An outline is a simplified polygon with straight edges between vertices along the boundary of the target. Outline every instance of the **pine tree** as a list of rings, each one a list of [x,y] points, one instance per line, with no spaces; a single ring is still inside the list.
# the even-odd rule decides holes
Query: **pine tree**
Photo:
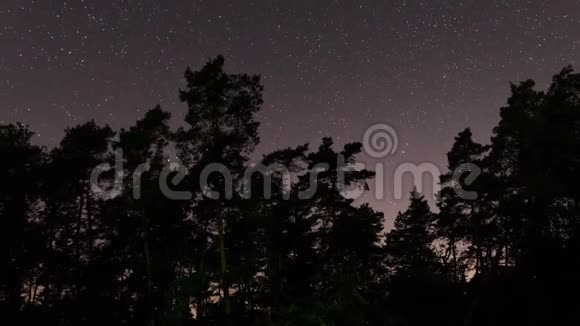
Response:
[[[431,211],[429,205],[422,195],[418,193],[414,190],[411,194],[409,208],[404,212],[400,212],[395,219],[394,229],[388,232],[385,247],[387,261],[387,265],[393,274],[415,276],[426,275],[438,272],[439,267],[433,247],[434,235],[432,231],[432,227],[435,220],[435,216]]]
[[[221,55],[209,61],[199,72],[188,69],[185,74],[188,88],[180,91],[180,99],[189,106],[185,121],[189,125],[189,129],[180,129],[176,135],[181,159],[188,167],[192,179],[191,184],[196,187],[198,178],[206,166],[219,164],[227,169],[233,180],[239,183],[248,154],[259,141],[257,130],[259,124],[255,119],[255,113],[259,110],[262,103],[262,87],[259,76],[251,76],[244,74],[228,74],[223,71],[224,59]],[[203,209],[194,218],[205,220],[201,224],[205,230],[209,230],[207,222],[216,226],[219,255],[221,293],[225,319],[229,319],[231,314],[230,293],[230,275],[227,262],[226,233],[228,228],[226,218],[234,214],[238,214],[226,197],[228,193],[227,184],[223,178],[214,173],[207,178],[208,189],[197,189],[197,194],[192,205]],[[198,195],[209,189],[218,192],[218,200],[203,197]],[[204,256],[207,249],[201,249]],[[199,265],[198,270],[203,270]]]
[[[43,298],[47,305],[54,306],[63,322],[80,322],[88,320],[105,322],[110,314],[102,314],[91,306],[107,308],[111,306],[109,284],[114,279],[114,275],[99,271],[104,241],[102,237],[103,225],[101,216],[104,200],[97,195],[90,182],[93,169],[103,163],[107,162],[111,143],[114,133],[108,126],[100,127],[93,121],[67,129],[64,137],[59,146],[51,151],[49,164],[46,171],[44,186],[44,204],[46,208],[44,218],[49,225],[48,240],[51,257],[45,266],[47,274],[43,292]]]
[[[437,204],[439,212],[436,216],[435,232],[440,244],[444,248],[442,256],[447,271],[458,281],[462,281],[473,265],[477,273],[482,270],[485,248],[489,246],[489,222],[485,216],[491,212],[486,204],[487,199],[484,185],[486,177],[485,173],[484,159],[488,148],[472,141],[472,134],[469,128],[459,133],[451,150],[447,155],[449,172],[441,176],[440,181],[442,188],[439,194]],[[478,169],[478,174],[476,179],[467,186],[464,181],[466,174],[475,173],[474,169]],[[475,192],[476,198],[466,198],[457,190]]]
[[[42,148],[31,144],[31,138],[35,134],[22,124],[10,125],[0,125],[0,168],[2,172],[0,176],[0,248],[0,314],[9,320],[18,320],[25,317],[19,313],[26,299],[29,304],[35,302],[38,288],[40,263],[43,259],[45,237],[39,217],[40,183],[44,160],[44,153]]]

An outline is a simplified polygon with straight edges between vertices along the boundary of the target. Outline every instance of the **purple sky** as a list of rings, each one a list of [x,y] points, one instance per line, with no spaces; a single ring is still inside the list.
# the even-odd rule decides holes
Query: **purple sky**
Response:
[[[262,74],[265,90],[265,103],[260,114],[262,142],[257,153],[308,142],[317,147],[322,136],[333,136],[337,143],[361,141],[365,130],[375,123],[387,123],[396,129],[399,139],[398,151],[383,161],[389,170],[403,162],[431,162],[445,168],[445,156],[457,132],[468,126],[472,128],[478,141],[487,142],[509,91],[509,83],[532,77],[543,88],[553,75],[567,64],[575,65],[580,58],[580,0],[535,1],[428,0],[420,1],[271,1],[171,1],[95,0],[43,1],[3,0],[0,6],[0,123],[21,121],[30,125],[38,134],[37,142],[52,147],[60,141],[64,128],[92,119],[117,129],[128,126],[156,104],[173,113],[176,126],[187,108],[177,100],[185,67],[199,68],[208,58],[221,53],[225,56],[228,71]],[[386,212],[388,220],[407,202],[393,200],[388,192],[386,200],[370,200],[376,209]]]

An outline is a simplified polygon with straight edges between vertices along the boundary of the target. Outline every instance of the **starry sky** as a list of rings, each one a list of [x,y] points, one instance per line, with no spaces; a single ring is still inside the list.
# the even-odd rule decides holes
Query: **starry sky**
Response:
[[[264,153],[274,149],[309,142],[315,147],[323,136],[332,135],[338,144],[361,140],[366,128],[377,123],[387,123],[396,130],[399,140],[398,152],[382,161],[391,167],[404,162],[430,162],[445,168],[445,156],[458,132],[469,125],[478,141],[487,142],[498,119],[498,109],[504,104],[509,93],[509,83],[533,77],[543,88],[564,65],[576,65],[580,57],[580,0],[535,1],[529,0],[425,0],[421,1],[337,0],[254,1],[134,0],[1,0],[0,5],[0,124],[21,121],[30,125],[37,134],[36,142],[50,147],[59,143],[64,128],[93,119],[116,129],[129,126],[147,110],[158,104],[172,113],[176,124],[184,117],[186,106],[178,101],[177,89],[183,86],[183,72],[188,65],[197,70],[210,57],[223,53],[228,71],[261,74],[265,89],[263,110],[259,115],[262,142],[256,152]],[[388,198],[380,201],[369,199],[374,207],[391,215],[405,204]]]

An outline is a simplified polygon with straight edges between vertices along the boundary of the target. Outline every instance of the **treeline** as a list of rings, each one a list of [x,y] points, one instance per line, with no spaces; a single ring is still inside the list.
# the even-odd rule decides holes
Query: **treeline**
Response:
[[[357,206],[340,194],[338,156],[353,164],[363,145],[353,142],[337,150],[329,137],[315,150],[305,145],[284,149],[262,156],[262,165],[282,164],[292,172],[289,186],[284,174],[271,174],[271,196],[265,196],[264,175],[255,174],[251,182],[252,196],[242,196],[243,171],[248,167],[248,156],[259,141],[256,114],[262,103],[262,87],[258,76],[224,73],[222,56],[215,58],[198,71],[186,70],[187,87],[179,92],[181,100],[187,104],[186,127],[174,131],[167,125],[171,115],[156,106],[132,127],[117,132],[90,122],[68,129],[60,145],[50,151],[31,143],[32,132],[23,124],[0,125],[0,319],[2,323],[43,325],[547,325],[571,325],[580,323],[580,186],[580,76],[567,67],[555,77],[547,92],[535,90],[533,80],[512,85],[512,94],[488,145],[476,144],[468,128],[460,133],[447,156],[449,172],[464,163],[476,164],[483,172],[473,183],[461,186],[478,194],[475,200],[462,199],[455,191],[458,180],[443,174],[435,213],[421,195],[413,191],[408,209],[397,216],[392,231],[383,230],[383,216],[367,205]],[[123,148],[122,191],[114,196],[102,196],[90,179],[95,167],[104,163],[115,165],[114,148]],[[175,151],[188,174],[171,189],[191,191],[192,197],[186,200],[172,200],[158,186],[171,151]],[[198,186],[205,165],[223,163],[232,175],[234,192],[227,200],[225,178],[216,172],[208,177],[207,187]],[[348,187],[363,187],[375,175],[371,170],[349,171],[344,179]],[[119,178],[113,170],[100,174],[99,187],[111,188]],[[317,180],[317,191],[307,200],[297,195],[309,187],[312,179]],[[142,163],[148,163],[136,184],[132,176]],[[208,198],[207,191],[216,191],[220,198]],[[321,164],[328,164],[326,171],[315,168]]]

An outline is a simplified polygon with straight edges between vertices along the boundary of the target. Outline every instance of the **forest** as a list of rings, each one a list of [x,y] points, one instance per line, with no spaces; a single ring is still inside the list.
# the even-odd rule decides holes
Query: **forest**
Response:
[[[580,189],[575,182],[580,179],[580,76],[568,66],[554,76],[547,90],[538,90],[533,79],[514,84],[488,144],[476,143],[469,128],[459,132],[447,154],[448,172],[467,162],[482,168],[480,177],[464,188],[477,193],[477,199],[464,199],[454,190],[458,182],[449,173],[442,175],[435,205],[430,205],[423,195],[413,190],[407,209],[393,218],[341,195],[336,164],[339,155],[352,164],[361,158],[362,144],[354,141],[339,148],[327,136],[316,149],[302,143],[261,156],[263,165],[279,164],[288,168],[292,175],[290,182],[282,173],[254,174],[250,184],[252,196],[243,195],[243,173],[259,140],[259,123],[256,116],[263,103],[260,76],[224,72],[224,58],[217,55],[197,70],[186,69],[184,88],[177,93],[187,111],[181,128],[171,127],[171,115],[157,105],[126,130],[115,131],[92,121],[68,128],[60,144],[51,149],[33,143],[34,132],[22,123],[0,125],[0,315],[3,324],[50,325],[288,325],[569,325],[580,324]],[[187,172],[178,184],[169,183],[174,191],[187,190],[193,195],[180,201],[167,197],[159,185],[171,152],[175,154]],[[101,188],[119,186],[118,194],[101,197],[92,177],[95,167],[104,164],[114,165],[116,148],[122,148],[124,179],[104,171],[97,180]],[[205,165],[217,163],[226,166],[233,179],[233,193],[227,197],[224,177],[215,173],[207,176],[207,187],[199,186]],[[365,169],[346,173],[346,186],[367,188],[376,173]],[[307,199],[299,196],[315,178],[318,190]],[[145,162],[138,185],[131,176]],[[394,228],[386,230],[385,220],[394,218]],[[330,167],[322,171],[314,167],[324,163]],[[206,196],[210,189],[219,196]]]

